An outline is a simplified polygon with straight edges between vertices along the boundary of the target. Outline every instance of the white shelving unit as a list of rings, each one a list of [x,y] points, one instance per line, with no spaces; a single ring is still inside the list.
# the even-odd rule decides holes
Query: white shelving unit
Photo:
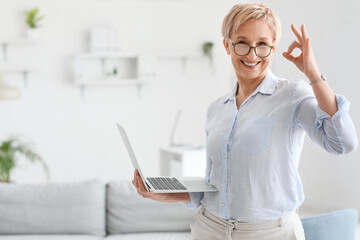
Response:
[[[138,87],[139,95],[141,90],[142,85],[152,81],[156,76],[156,56],[148,54],[124,53],[83,53],[75,55],[75,84],[81,88],[81,89],[83,95],[86,87],[103,86],[109,86],[134,85]]]
[[[205,147],[178,146],[174,147],[168,147],[160,149],[160,160],[161,166],[160,171],[162,176],[192,177],[204,177],[205,173],[206,163],[206,151]]]
[[[35,68],[37,67],[26,66],[24,66],[18,65],[19,66],[7,64],[3,64],[5,65],[0,66],[0,72],[7,74],[12,74],[22,72],[30,72],[38,70]]]
[[[3,60],[6,61],[7,61],[7,55],[8,47],[14,45],[14,46],[19,45],[32,45],[36,44],[36,41],[32,40],[22,39],[16,39],[12,40],[0,41],[0,43],[3,53]]]
[[[12,63],[8,61],[8,48],[12,46],[17,46],[30,45],[28,46],[35,45],[37,42],[34,40],[20,39],[16,39],[12,40],[0,41],[0,45],[2,50],[3,60],[3,61],[0,65],[0,73],[3,74],[22,74],[23,76],[25,88],[27,86],[27,82],[29,73],[38,70],[34,67],[28,65],[20,64],[16,62],[12,62]]]
[[[189,59],[204,59],[205,57],[205,56],[201,54],[191,53],[177,53],[173,52],[175,53],[158,53],[156,56],[159,61],[171,59],[177,59],[181,60],[182,64],[182,70],[184,74],[186,71],[186,67]]]
[[[116,53],[104,53],[82,53],[75,55],[75,85],[80,87],[82,95],[84,96],[85,88],[88,87],[111,86],[133,85],[137,86],[140,96],[141,87],[145,84],[150,82],[156,78],[157,66],[158,61],[173,59],[181,60],[184,73],[188,59],[205,59],[204,55],[200,54],[174,53],[167,53],[145,54],[120,52]]]
[[[90,80],[84,84],[82,83],[77,84],[78,86],[83,87],[88,87],[95,86],[93,87],[102,86],[107,86],[126,85],[141,85],[150,82],[150,80],[129,79],[114,78],[110,77],[108,78],[101,78],[97,79],[95,78],[91,80]]]

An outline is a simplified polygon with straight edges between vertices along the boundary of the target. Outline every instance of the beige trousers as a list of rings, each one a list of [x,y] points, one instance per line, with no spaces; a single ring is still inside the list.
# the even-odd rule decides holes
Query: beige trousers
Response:
[[[294,212],[284,217],[274,220],[265,221],[250,223],[246,223],[229,221],[219,218],[208,211],[202,206],[190,225],[191,231],[191,239],[194,240],[305,240],[304,232],[301,220],[296,212]]]

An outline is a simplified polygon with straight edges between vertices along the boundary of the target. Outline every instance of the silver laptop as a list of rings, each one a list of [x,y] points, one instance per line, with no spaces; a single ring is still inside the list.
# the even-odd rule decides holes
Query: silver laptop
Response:
[[[177,178],[173,177],[144,177],[141,170],[130,143],[126,133],[123,127],[121,127],[117,122],[117,126],[122,138],[133,165],[135,169],[137,169],[148,192],[159,193],[169,193],[192,192],[215,192],[218,190],[208,183],[205,179],[206,178],[196,177]]]

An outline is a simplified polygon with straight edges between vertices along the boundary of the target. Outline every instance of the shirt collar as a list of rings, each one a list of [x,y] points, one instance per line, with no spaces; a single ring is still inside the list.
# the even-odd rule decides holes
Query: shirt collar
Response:
[[[275,92],[277,85],[277,77],[270,71],[272,70],[268,70],[268,72],[265,78],[264,79],[257,88],[251,95],[252,96],[256,95],[259,91],[260,92],[263,94],[267,94],[271,95]],[[227,96],[224,101],[224,103],[226,103],[231,100],[235,100],[236,98],[236,93],[238,86],[238,82],[236,82],[236,83],[232,90]]]

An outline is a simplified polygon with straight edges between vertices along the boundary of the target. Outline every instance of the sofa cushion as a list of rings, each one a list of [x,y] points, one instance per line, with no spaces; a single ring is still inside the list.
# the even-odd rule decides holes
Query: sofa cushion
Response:
[[[194,209],[186,209],[182,203],[162,203],[140,197],[134,186],[128,181],[123,181],[121,182],[110,182],[107,186],[107,229],[110,234],[130,233],[135,232],[167,232],[172,231],[177,232],[186,231],[190,231],[190,223],[196,212]]]
[[[166,240],[164,239],[171,240],[190,240],[191,236],[190,232],[173,232],[169,233],[130,233],[128,234],[110,235],[104,239],[106,240]]]
[[[330,212],[301,219],[304,229],[306,240],[354,240],[355,238],[358,221],[358,209],[343,209],[336,211]]]
[[[0,234],[87,234],[105,236],[105,185],[99,181],[88,181],[73,183],[57,183],[35,184],[14,184],[0,183]]]
[[[91,235],[69,235],[63,234],[65,235],[0,235],[0,240],[104,240],[104,238],[102,237]]]

